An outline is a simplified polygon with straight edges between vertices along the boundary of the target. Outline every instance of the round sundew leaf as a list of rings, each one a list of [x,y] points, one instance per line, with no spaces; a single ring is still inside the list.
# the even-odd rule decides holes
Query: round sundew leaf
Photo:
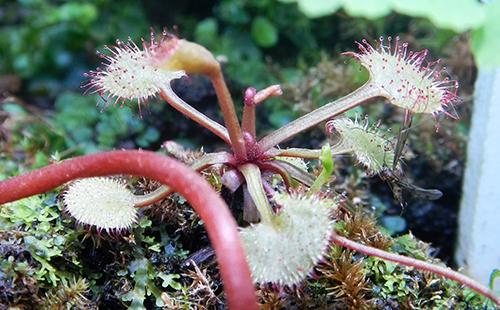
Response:
[[[137,211],[134,205],[134,196],[125,186],[122,182],[109,178],[96,177],[77,180],[71,184],[63,196],[63,201],[65,206],[65,210],[81,224],[92,226],[99,230],[114,231],[128,230],[137,219]]]
[[[90,79],[84,86],[88,92],[100,94],[105,104],[122,104],[127,100],[134,100],[140,104],[145,103],[151,98],[156,96],[163,89],[170,88],[170,81],[185,76],[184,69],[172,69],[179,60],[174,59],[174,55],[179,56],[179,51],[186,41],[165,34],[159,42],[144,43],[141,49],[131,38],[127,42],[117,41],[117,46],[106,47],[107,53],[97,53],[103,60],[102,67],[85,75]]]
[[[343,54],[355,57],[369,72],[371,78],[368,87],[375,89],[392,104],[415,113],[437,114],[441,112],[453,118],[457,117],[448,111],[449,106],[458,100],[457,94],[458,82],[447,77],[444,68],[437,68],[438,61],[432,62],[426,61],[428,50],[415,52],[408,50],[408,44],[400,41],[399,36],[393,40],[389,36],[386,41],[380,36],[376,49],[365,39],[358,43],[359,53],[351,52]]]
[[[393,143],[375,128],[371,128],[366,123],[362,123],[346,118],[341,118],[330,121],[327,125],[335,130],[339,134],[341,141],[332,149],[348,149],[355,155],[359,162],[363,164],[370,173],[379,173],[386,167],[392,167],[394,159],[395,152]]]
[[[247,258],[254,280],[259,283],[273,283],[283,285],[293,285],[303,280],[323,256],[328,246],[330,236],[333,230],[333,224],[330,218],[330,213],[336,204],[333,200],[327,199],[321,200],[314,197],[303,197],[295,195],[278,194],[275,199],[282,208],[279,214],[275,215],[271,224],[262,223],[241,229],[240,235],[247,254]]]

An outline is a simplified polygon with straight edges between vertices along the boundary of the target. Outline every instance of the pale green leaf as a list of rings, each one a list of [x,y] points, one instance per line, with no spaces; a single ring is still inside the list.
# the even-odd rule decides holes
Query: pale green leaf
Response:
[[[434,25],[440,28],[446,29],[450,29],[458,33],[477,28],[483,24],[485,20],[485,14],[484,7],[478,1],[470,0],[455,0],[451,5],[449,1],[441,0],[433,1],[433,10],[429,13],[429,18]]]
[[[500,37],[499,33],[500,25],[500,1],[494,1],[485,7],[487,14],[484,25],[480,28],[473,31],[472,36],[472,49],[476,62],[479,67],[496,67],[500,66]]]
[[[216,42],[218,34],[218,24],[216,18],[207,18],[198,23],[194,31],[195,41],[203,45],[208,46],[213,46]]]
[[[417,0],[419,1],[411,0],[401,0],[393,2],[393,8],[396,12],[407,15],[418,17],[424,17],[430,15],[433,9],[434,9],[433,5],[436,0]]]
[[[277,43],[278,39],[278,33],[275,27],[267,18],[259,16],[254,19],[251,27],[251,31],[252,37],[257,44],[262,47],[269,47],[273,46]]]
[[[351,16],[358,17],[365,17],[370,19],[374,19],[382,17],[390,13],[391,12],[392,4],[390,0],[372,0],[368,1],[364,0],[350,0],[345,2],[343,7],[346,12]]]
[[[305,15],[311,18],[319,17],[324,16],[331,14],[335,12],[339,9],[342,4],[342,0],[299,0],[298,2],[299,8]]]
[[[418,17],[428,18],[435,25],[440,28],[446,29],[450,29],[456,32],[462,32],[479,27],[483,24],[485,16],[484,7],[478,1],[470,0],[457,0],[452,2],[445,0],[421,0],[417,1],[411,0],[401,0],[399,1],[394,1],[393,6],[394,10],[402,14]]]

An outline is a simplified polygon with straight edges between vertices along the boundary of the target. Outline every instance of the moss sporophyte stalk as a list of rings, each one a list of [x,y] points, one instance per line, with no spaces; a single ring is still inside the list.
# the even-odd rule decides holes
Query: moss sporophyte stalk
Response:
[[[352,241],[335,233],[333,216],[341,197],[328,190],[330,175],[335,172],[333,158],[340,154],[353,153],[371,174],[402,168],[398,164],[400,146],[395,149],[392,139],[365,123],[335,117],[378,96],[404,110],[408,119],[413,114],[445,115],[454,116],[450,111],[457,100],[458,83],[444,76],[445,70],[437,67],[438,62],[425,62],[428,51],[412,52],[398,39],[378,40],[376,49],[365,40],[358,44],[359,52],[343,53],[354,58],[369,71],[370,78],[362,87],[291,122],[261,138],[257,136],[255,110],[270,97],[280,96],[283,92],[278,84],[260,90],[250,87],[245,91],[242,120],[238,119],[233,101],[216,58],[205,47],[164,32],[158,40],[153,32],[149,41],[142,41],[141,48],[130,39],[125,43],[118,40],[116,47],[105,47],[103,68],[88,73],[89,81],[84,85],[89,92],[98,92],[107,106],[131,100],[143,104],[153,97],[159,96],[183,115],[209,130],[224,141],[228,147],[225,151],[204,154],[192,161],[189,168],[168,157],[145,151],[114,151],[70,159],[0,183],[0,204],[50,190],[72,180],[63,197],[67,211],[80,223],[106,231],[126,230],[137,218],[137,208],[152,205],[175,192],[185,197],[202,219],[217,255],[229,307],[233,309],[258,309],[254,284],[285,286],[294,286],[304,281],[326,254],[333,243],[359,252],[423,270],[457,281],[500,304],[500,300],[488,289],[455,271],[415,259],[390,253]],[[209,78],[214,88],[225,125],[217,123],[178,97],[169,85],[171,81],[191,74],[200,74]],[[238,229],[229,209],[214,190],[196,173],[212,167],[221,167],[221,181],[232,192],[243,187],[243,217],[248,223]],[[327,120],[329,131],[338,134],[340,142],[332,147],[326,145],[323,149],[279,148],[280,143]],[[137,175],[156,180],[165,184],[148,193],[134,194],[117,180],[115,175]],[[324,168],[318,177],[309,171],[305,160],[319,160]],[[112,180],[103,176],[115,176]]]

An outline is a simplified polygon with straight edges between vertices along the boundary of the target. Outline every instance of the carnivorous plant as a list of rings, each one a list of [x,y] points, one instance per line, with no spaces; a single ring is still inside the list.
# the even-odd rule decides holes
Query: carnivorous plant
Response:
[[[261,90],[250,87],[245,91],[241,121],[237,117],[234,103],[224,79],[221,66],[214,56],[202,46],[177,37],[164,31],[158,39],[154,33],[139,46],[129,38],[127,42],[118,41],[115,47],[105,47],[105,53],[98,53],[104,61],[103,67],[88,74],[87,91],[99,93],[105,105],[114,105],[135,99],[140,107],[153,97],[159,96],[175,109],[222,139],[229,146],[226,151],[206,154],[194,161],[189,168],[170,158],[147,151],[113,151],[71,159],[0,182],[0,204],[47,191],[73,180],[63,199],[69,213],[80,222],[107,231],[127,229],[135,220],[135,209],[152,204],[175,192],[185,197],[202,218],[216,252],[230,309],[257,309],[253,282],[292,286],[305,279],[324,254],[331,242],[362,253],[431,272],[462,283],[500,304],[500,299],[483,286],[455,271],[411,258],[389,253],[357,243],[334,232],[332,215],[339,202],[338,197],[324,190],[332,170],[332,156],[352,152],[371,173],[400,169],[398,160],[401,147],[396,147],[366,125],[338,116],[355,107],[381,97],[387,102],[404,110],[407,122],[417,113],[436,115],[441,113],[454,117],[449,109],[457,99],[458,83],[443,76],[444,72],[437,62],[426,62],[427,50],[413,52],[398,38],[380,38],[375,48],[365,40],[357,44],[359,51],[343,53],[356,59],[369,73],[370,79],[360,88],[305,115],[262,137],[256,135],[256,108],[269,98],[283,94],[280,85],[273,85]],[[170,86],[171,81],[191,74],[200,74],[209,78],[215,91],[224,121],[223,126],[203,114],[177,96]],[[214,165],[224,165],[223,184],[233,192],[242,186],[245,193],[244,218],[250,225],[238,229],[225,203],[195,171],[201,171]],[[322,149],[290,148],[280,149],[279,144],[314,126],[329,120],[328,129],[337,134],[340,142],[332,147],[327,146]],[[134,195],[115,180],[100,177],[113,175],[139,175],[159,181],[165,185],[143,195]],[[318,178],[309,173],[303,160],[320,159],[324,169]],[[270,183],[269,175],[280,177],[286,190],[278,193]],[[89,215],[92,208],[103,210],[97,219]]]

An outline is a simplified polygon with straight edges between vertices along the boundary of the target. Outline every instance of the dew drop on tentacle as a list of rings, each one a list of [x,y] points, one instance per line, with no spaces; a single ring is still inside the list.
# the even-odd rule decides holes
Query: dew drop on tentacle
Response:
[[[155,34],[154,30],[151,26],[150,31],[150,38],[151,46],[155,46],[156,45]]]

